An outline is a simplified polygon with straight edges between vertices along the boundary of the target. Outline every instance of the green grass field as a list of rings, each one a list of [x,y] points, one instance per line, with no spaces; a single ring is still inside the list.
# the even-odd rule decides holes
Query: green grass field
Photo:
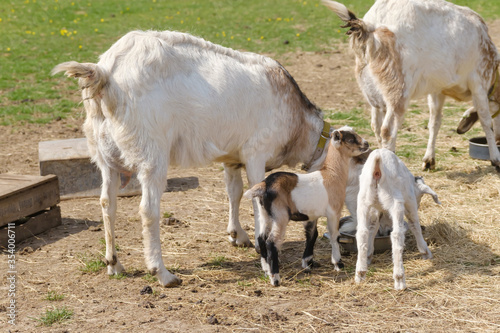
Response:
[[[345,39],[344,31],[339,28],[340,21],[317,0],[257,0],[253,1],[235,0],[198,1],[176,0],[135,0],[80,1],[54,0],[3,0],[0,12],[0,125],[21,125],[25,122],[45,123],[74,112],[78,107],[74,98],[77,87],[76,82],[58,77],[50,77],[50,70],[58,63],[71,60],[83,62],[97,62],[99,56],[126,32],[136,29],[174,30],[188,32],[219,44],[236,49],[275,55],[299,50],[308,51],[329,50],[340,39]],[[500,16],[500,2],[483,0],[466,1],[460,0],[455,2],[462,5],[467,5],[476,10],[487,19]],[[369,9],[374,1],[362,0],[345,1],[349,8],[361,16]]]

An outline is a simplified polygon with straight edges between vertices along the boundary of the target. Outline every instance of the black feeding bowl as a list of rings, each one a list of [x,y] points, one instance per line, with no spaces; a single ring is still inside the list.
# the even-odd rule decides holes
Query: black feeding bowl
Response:
[[[476,138],[471,138],[469,141],[469,153],[470,157],[477,159],[484,160],[490,160],[489,150],[487,142],[486,137],[474,137]],[[497,145],[497,147],[500,152],[500,146]]]

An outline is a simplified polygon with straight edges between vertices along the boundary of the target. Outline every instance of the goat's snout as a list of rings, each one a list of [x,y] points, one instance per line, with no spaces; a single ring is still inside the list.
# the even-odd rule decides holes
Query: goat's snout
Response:
[[[362,145],[360,148],[360,151],[363,153],[367,152],[370,148],[369,143],[365,140],[363,138]]]

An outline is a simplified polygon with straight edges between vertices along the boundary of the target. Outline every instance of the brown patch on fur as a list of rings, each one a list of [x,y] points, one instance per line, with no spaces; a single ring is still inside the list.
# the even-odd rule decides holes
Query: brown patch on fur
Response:
[[[381,130],[381,136],[384,140],[388,141],[390,138],[390,130],[388,128],[384,127],[382,127]]]
[[[308,151],[310,127],[306,121],[308,115],[322,119],[322,115],[321,110],[314,105],[303,93],[294,79],[282,65],[276,62],[276,66],[271,66],[267,68],[266,74],[274,93],[282,99],[284,103],[288,106],[290,118],[289,122],[294,128],[287,128],[285,132],[290,133],[288,142],[282,148],[280,154],[280,159],[284,160],[286,164],[294,165],[301,160],[296,157],[291,161],[287,161],[290,157],[299,155],[296,153]]]
[[[381,27],[376,29],[373,35],[378,37],[379,43],[377,48],[374,47],[375,41],[371,40],[369,60],[368,63],[372,72],[381,84],[380,88],[385,98],[387,103],[393,107],[396,114],[404,114],[404,101],[402,97],[402,92],[404,88],[404,77],[402,71],[402,62],[400,53],[396,46],[396,37],[392,31],[384,27]]]
[[[455,86],[450,88],[442,90],[441,92],[442,94],[453,98],[458,101],[467,101],[471,99],[471,91],[467,89],[464,90],[464,89],[458,86]]]

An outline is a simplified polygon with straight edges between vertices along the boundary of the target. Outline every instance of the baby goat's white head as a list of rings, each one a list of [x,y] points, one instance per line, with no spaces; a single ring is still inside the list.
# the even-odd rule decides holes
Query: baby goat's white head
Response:
[[[429,186],[424,183],[424,181],[423,177],[420,177],[416,176],[418,177],[414,177],[415,181],[416,197],[418,206],[420,206],[420,203],[422,198],[424,194],[428,194],[432,196],[433,200],[438,204],[442,204],[441,203],[438,198],[438,196]]]
[[[343,126],[343,127],[333,131],[331,134],[331,145],[337,149],[342,150],[349,156],[357,156],[368,151],[369,150],[369,146],[368,142],[359,136],[351,127],[347,126]]]

